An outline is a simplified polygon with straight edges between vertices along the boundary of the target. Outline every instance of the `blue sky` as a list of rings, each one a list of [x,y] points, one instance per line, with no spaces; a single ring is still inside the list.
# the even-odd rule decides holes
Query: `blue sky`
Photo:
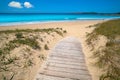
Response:
[[[33,13],[64,13],[79,12],[96,12],[109,13],[120,12],[120,0],[0,0],[0,13],[4,12],[8,13],[12,12],[10,13],[30,13],[28,12]]]

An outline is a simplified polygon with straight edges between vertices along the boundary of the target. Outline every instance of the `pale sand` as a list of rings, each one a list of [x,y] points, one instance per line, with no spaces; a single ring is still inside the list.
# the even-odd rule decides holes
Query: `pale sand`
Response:
[[[90,57],[92,54],[92,52],[91,52],[89,47],[87,46],[85,41],[86,39],[86,34],[92,32],[94,29],[94,27],[90,28],[87,27],[90,25],[92,25],[103,22],[103,20],[89,20],[87,21],[78,21],[62,22],[58,22],[48,23],[32,24],[20,25],[4,27],[0,27],[0,30],[4,30],[15,29],[32,29],[41,28],[39,29],[46,28],[53,28],[60,27],[66,30],[67,32],[66,37],[68,36],[72,36],[78,38],[80,41],[82,45],[84,54],[85,54],[86,63],[89,71],[92,76],[92,79],[95,80],[100,80],[98,79],[100,74],[100,70],[92,65],[91,62],[94,62],[94,59],[91,59]],[[63,39],[61,38],[55,37],[57,38],[55,42],[54,40],[50,45],[51,48],[55,46],[54,45],[58,42],[58,40]],[[37,66],[35,71],[38,69],[38,68]],[[48,53],[47,51],[46,53]],[[35,76],[35,72],[34,73]]]

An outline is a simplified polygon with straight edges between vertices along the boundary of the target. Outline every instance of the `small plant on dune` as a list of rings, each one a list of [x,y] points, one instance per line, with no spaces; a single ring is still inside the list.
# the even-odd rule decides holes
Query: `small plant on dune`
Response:
[[[32,66],[33,64],[32,60],[30,59],[28,59],[27,64],[27,66]]]
[[[50,32],[46,33],[49,35],[50,35]]]
[[[0,50],[0,55],[2,55],[2,53],[3,53],[1,49]]]
[[[58,27],[55,29],[60,29]]]
[[[40,41],[43,42],[44,42],[43,38],[40,38]]]
[[[61,27],[60,30],[63,30]]]
[[[63,36],[63,33],[61,31],[57,30],[54,31],[61,36]]]
[[[32,59],[29,59],[25,60],[23,68],[27,68],[33,66],[34,63],[33,63]]]
[[[6,78],[3,74],[2,77],[3,75],[2,80],[7,80],[7,76]]]
[[[4,62],[2,63],[5,65],[7,65],[13,63],[15,59],[13,58],[9,58]]]
[[[49,46],[48,48],[47,44],[45,44],[44,47],[45,50],[49,50]]]
[[[38,44],[38,42],[34,39],[28,38],[24,38],[26,39],[17,39],[9,42],[11,43],[15,43],[20,44],[27,45],[33,48],[34,49],[41,49],[41,48]]]
[[[63,33],[67,33],[66,29],[65,31],[64,29]]]
[[[9,77],[11,78],[9,78],[4,75],[2,75],[2,80],[13,80],[13,79],[15,75],[15,73],[14,73]]]
[[[37,57],[41,59],[39,60],[45,60],[47,58],[42,54],[41,54]]]
[[[5,65],[1,65],[0,68],[0,72],[5,71],[9,71],[9,69],[7,68],[10,68]]]
[[[21,33],[17,33],[15,34],[16,38],[23,38],[23,34]]]

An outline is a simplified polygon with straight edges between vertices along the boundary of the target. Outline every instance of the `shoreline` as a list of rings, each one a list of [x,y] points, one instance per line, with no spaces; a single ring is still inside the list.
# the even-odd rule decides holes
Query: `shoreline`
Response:
[[[24,22],[12,22],[8,23],[10,22],[6,23],[0,23],[0,27],[14,26],[19,25],[24,25],[37,24],[50,23],[63,22],[70,22],[83,21],[96,21],[94,20],[100,21],[98,20],[102,21],[101,20],[105,21],[108,20],[112,20],[113,18],[111,19],[106,19],[100,18],[102,19],[83,19],[69,20],[58,20],[44,21],[36,21],[26,22],[28,21]],[[118,18],[114,18],[115,19],[120,19]]]
[[[7,25],[9,26],[5,25],[7,26],[1,26],[0,24],[0,31],[5,30],[9,30],[22,29],[39,29],[43,28],[41,29],[45,28],[49,28],[54,27],[52,28],[60,27],[57,25],[61,25],[62,23],[63,27],[62,25],[61,28],[62,26],[64,29],[64,25],[67,27],[67,26],[71,26],[72,24],[72,26],[77,25],[89,25],[87,26],[92,25],[90,24],[95,22],[96,23],[101,23],[109,20],[76,20],[70,21],[72,20],[69,21],[58,21],[52,22],[54,21],[50,22],[42,22],[38,23],[40,22],[36,23],[26,24],[22,23],[19,25],[13,24],[15,25]]]

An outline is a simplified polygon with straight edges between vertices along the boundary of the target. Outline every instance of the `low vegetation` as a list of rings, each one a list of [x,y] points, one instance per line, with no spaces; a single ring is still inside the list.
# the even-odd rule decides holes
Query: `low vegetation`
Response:
[[[16,39],[12,41],[10,41],[9,45],[10,43],[12,47],[12,44],[15,48],[17,46],[14,46],[15,44],[20,45],[27,45],[34,49],[41,49],[41,48],[38,44],[37,40],[29,38],[26,38],[22,39]]]
[[[23,34],[21,33],[17,33],[15,34],[16,38],[23,38]]]
[[[45,50],[49,50],[49,48],[47,44],[45,44],[44,47]]]
[[[49,28],[47,29],[33,29],[35,30],[29,29],[22,29],[10,30],[0,31],[0,33],[6,33],[4,34],[15,33],[19,33],[17,34],[16,35],[16,36],[21,37],[21,32],[25,32],[29,33],[36,32],[47,32],[45,33],[55,32],[60,35],[63,36],[63,31],[62,33],[63,29],[61,28]]]
[[[0,47],[0,79],[3,80],[15,80],[14,77],[15,76],[16,76],[19,71],[16,72],[15,68],[16,69],[25,71],[24,70],[30,67],[33,67],[35,64],[35,59],[37,59],[41,61],[46,59],[45,54],[41,54],[40,50],[47,50],[45,51],[49,50],[49,45],[48,43],[50,42],[49,39],[46,37],[50,36],[54,38],[56,34],[57,35],[62,36],[66,33],[68,32],[66,31],[61,28],[50,28],[46,29],[22,29],[10,30],[0,31],[0,39],[1,37],[0,42],[1,40]],[[14,53],[15,52],[13,51],[16,49],[19,51]],[[35,56],[35,52],[40,52],[36,55]],[[34,56],[32,56],[33,54],[34,52]],[[14,73],[11,75],[9,74]],[[48,40],[46,40],[47,38]]]
[[[113,20],[107,21],[103,23],[96,27],[92,33],[88,34],[88,39],[86,40],[88,45],[92,47],[93,52],[94,50],[93,54],[93,58],[97,59],[95,65],[97,65],[102,71],[103,69],[103,73],[100,77],[100,80],[120,80],[120,19],[116,19],[118,20]],[[98,40],[100,36],[105,36],[107,39],[106,45],[103,47],[101,49],[101,46],[98,50],[94,51],[95,45],[93,43],[97,40]]]

